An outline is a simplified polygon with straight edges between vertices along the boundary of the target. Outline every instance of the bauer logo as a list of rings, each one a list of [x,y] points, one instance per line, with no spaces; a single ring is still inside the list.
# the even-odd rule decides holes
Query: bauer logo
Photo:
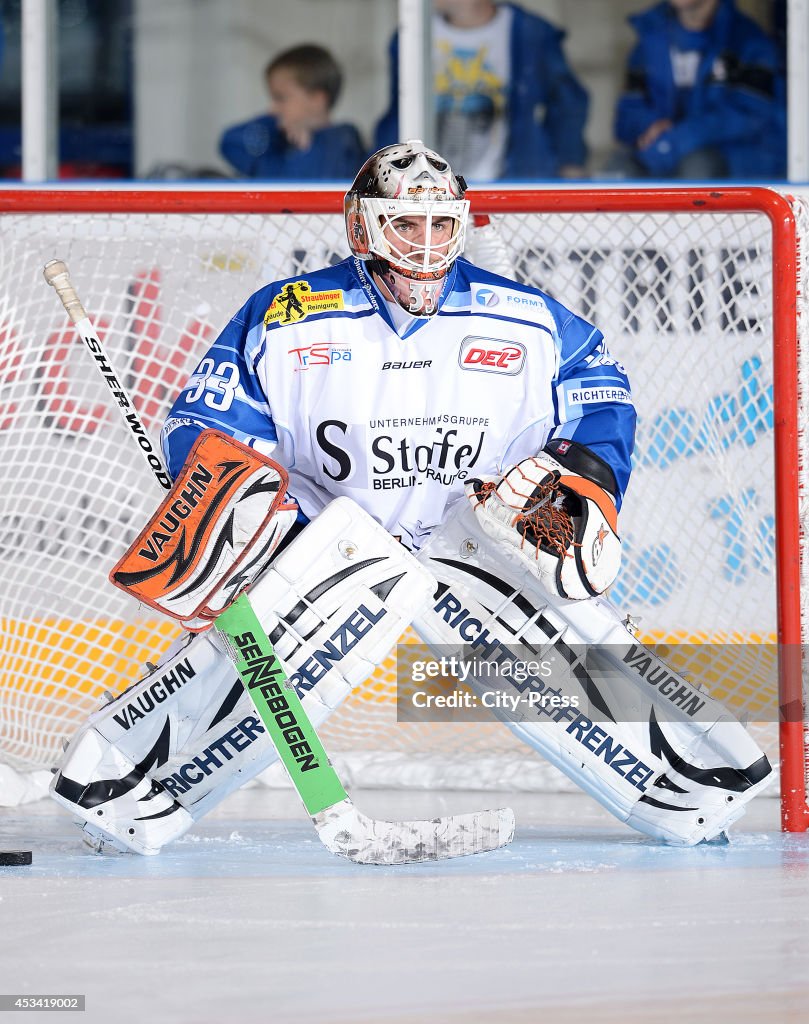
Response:
[[[309,283],[305,281],[298,281],[293,283],[289,283],[275,296],[264,317],[264,324],[268,326],[273,325],[283,326],[299,322],[311,314],[344,310],[343,292],[339,289],[331,291],[312,292]]]
[[[518,375],[522,370],[525,362],[526,348],[520,343],[473,336],[468,336],[462,340],[459,356],[459,364],[462,369],[480,371],[505,375]]]

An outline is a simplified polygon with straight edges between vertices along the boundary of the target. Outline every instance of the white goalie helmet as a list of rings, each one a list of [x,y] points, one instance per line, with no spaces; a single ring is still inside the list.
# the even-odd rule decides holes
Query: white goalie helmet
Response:
[[[409,140],[380,149],[368,159],[360,170],[345,198],[346,229],[351,252],[360,259],[378,263],[378,269],[404,286],[396,290],[397,301],[415,315],[430,315],[436,311],[438,297],[447,273],[463,250],[469,204],[464,198],[466,184],[463,178],[455,175],[447,161],[419,140]],[[413,220],[417,218],[417,229],[413,231]]]

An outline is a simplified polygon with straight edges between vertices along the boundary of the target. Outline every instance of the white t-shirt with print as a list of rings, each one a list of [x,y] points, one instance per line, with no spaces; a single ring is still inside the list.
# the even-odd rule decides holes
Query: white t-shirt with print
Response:
[[[439,15],[433,19],[434,86],[437,114],[438,149],[456,171],[470,180],[494,180],[501,176],[507,136],[506,112],[510,74],[510,38],[513,13],[509,7],[499,6],[494,18],[485,25],[474,28],[455,28]]]

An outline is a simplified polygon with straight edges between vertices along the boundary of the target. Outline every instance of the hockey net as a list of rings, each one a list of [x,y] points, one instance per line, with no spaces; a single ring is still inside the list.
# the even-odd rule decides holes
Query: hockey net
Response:
[[[641,637],[667,646],[673,663],[748,720],[773,761],[781,764],[786,826],[806,828],[806,730],[801,709],[799,531],[806,498],[798,505],[798,381],[796,344],[797,242],[806,214],[801,204],[764,189],[477,192],[472,211],[490,215],[497,239],[480,242],[475,261],[547,291],[601,328],[614,355],[627,366],[640,416],[633,478],[620,520],[625,562],[611,596],[639,624]],[[45,261],[63,258],[114,363],[155,437],[171,401],[217,332],[256,287],[341,259],[346,251],[339,195],[330,192],[67,191],[0,194],[0,686],[0,782],[10,800],[35,791],[58,758],[63,741],[100,702],[134,682],[176,635],[176,627],[138,609],[106,581],[109,568],[155,508],[155,487],[41,274]],[[396,723],[396,658],[337,710],[323,729],[323,740],[350,783],[543,789],[565,782],[500,725]],[[779,755],[779,705],[789,707]],[[408,661],[405,636],[398,660]]]

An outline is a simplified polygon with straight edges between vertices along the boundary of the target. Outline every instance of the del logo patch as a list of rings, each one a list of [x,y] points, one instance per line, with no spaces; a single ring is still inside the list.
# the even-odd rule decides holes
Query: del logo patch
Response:
[[[264,317],[264,324],[268,326],[274,323],[281,325],[296,323],[304,319],[310,314],[344,309],[343,294],[341,290],[313,292],[307,281],[297,281],[288,284],[275,296]]]
[[[523,370],[527,350],[521,343],[474,336],[468,336],[462,340],[459,356],[459,364],[462,369],[481,371],[506,375],[517,375]]]

